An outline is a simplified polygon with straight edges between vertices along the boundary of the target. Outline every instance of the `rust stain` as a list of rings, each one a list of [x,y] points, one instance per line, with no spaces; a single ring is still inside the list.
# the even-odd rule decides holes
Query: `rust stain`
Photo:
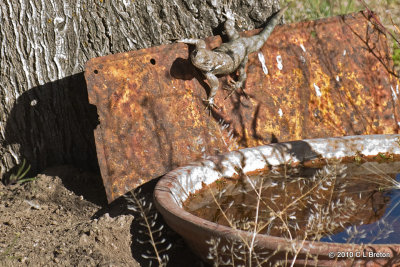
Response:
[[[178,166],[199,159],[204,155],[213,155],[233,149],[300,139],[361,134],[398,133],[400,120],[398,95],[399,79],[391,72],[392,64],[389,54],[386,37],[370,23],[362,12],[345,16],[281,26],[276,28],[261,51],[265,58],[268,74],[263,72],[257,53],[251,54],[247,68],[248,77],[245,88],[248,99],[242,94],[234,94],[226,100],[228,92],[221,89],[228,77],[220,77],[221,87],[215,99],[221,110],[214,110],[209,117],[202,100],[206,98],[209,90],[206,80],[188,61],[189,50],[187,45],[177,43],[93,59],[87,63],[85,75],[87,81],[90,103],[97,106],[100,122],[95,134],[98,157],[107,196],[110,202],[119,196],[149,180],[160,176]],[[206,40],[211,49],[221,43],[220,37],[211,37]],[[247,35],[256,34],[255,30],[243,33]]]

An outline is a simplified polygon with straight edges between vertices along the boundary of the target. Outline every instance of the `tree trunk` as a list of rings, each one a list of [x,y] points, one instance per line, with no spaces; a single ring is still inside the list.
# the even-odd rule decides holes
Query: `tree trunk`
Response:
[[[115,1],[105,0],[1,0],[0,5],[0,115],[0,173],[1,177],[15,171],[13,167],[17,166],[25,158],[35,172],[53,164],[74,164],[80,167],[97,168],[97,161],[93,134],[93,130],[98,123],[96,109],[88,103],[86,85],[83,75],[84,65],[91,58],[110,54],[151,47],[188,37],[196,37],[201,38],[220,33],[222,23],[225,19],[224,14],[228,7],[236,16],[238,30],[246,30],[262,26],[270,15],[279,8],[279,0],[200,0],[119,0]]]

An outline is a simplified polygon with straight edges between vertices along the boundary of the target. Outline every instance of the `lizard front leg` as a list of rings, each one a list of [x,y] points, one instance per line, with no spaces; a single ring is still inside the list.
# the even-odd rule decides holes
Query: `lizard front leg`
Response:
[[[237,89],[242,88],[242,89],[244,93],[244,89],[243,87],[247,77],[246,69],[245,68],[248,61],[248,56],[246,56],[241,63],[238,68],[238,70],[239,76],[237,81],[236,82],[231,80],[229,83],[230,87],[225,89],[231,91],[227,97],[225,99],[230,97]]]
[[[219,87],[219,83],[218,79],[213,73],[209,72],[204,72],[206,73],[203,73],[209,83],[210,88],[210,92],[208,98],[202,100],[207,104],[207,108],[209,108],[213,107],[218,108],[214,103],[214,98],[217,92]]]

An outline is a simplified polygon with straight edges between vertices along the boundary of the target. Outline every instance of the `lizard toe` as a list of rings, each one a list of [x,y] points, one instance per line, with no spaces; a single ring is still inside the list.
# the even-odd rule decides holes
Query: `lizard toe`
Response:
[[[203,101],[206,105],[205,109],[207,109],[211,110],[213,108],[219,109],[219,107],[214,103],[214,99],[203,99]]]

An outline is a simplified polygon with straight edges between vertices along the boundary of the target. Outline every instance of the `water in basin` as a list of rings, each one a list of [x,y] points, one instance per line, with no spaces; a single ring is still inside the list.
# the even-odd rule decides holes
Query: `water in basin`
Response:
[[[301,239],[331,242],[369,244],[390,243],[400,243],[400,232],[394,229],[400,229],[400,167],[400,161],[342,163],[337,161],[321,167],[315,167],[311,168],[282,166],[264,173],[252,176],[242,175],[238,178],[231,179],[223,178],[193,194],[184,204],[185,209],[195,215],[216,223],[247,231],[294,239]]]

